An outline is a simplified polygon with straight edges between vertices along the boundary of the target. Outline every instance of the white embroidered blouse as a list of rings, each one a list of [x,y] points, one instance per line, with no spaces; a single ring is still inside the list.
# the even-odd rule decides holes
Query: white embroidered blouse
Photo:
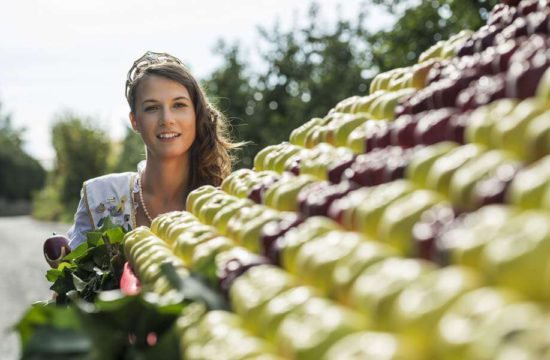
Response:
[[[74,218],[74,223],[68,232],[68,237],[70,241],[70,247],[74,249],[79,245],[86,241],[86,233],[92,231],[101,226],[106,217],[110,216],[114,224],[121,225],[128,230],[132,229],[136,227],[136,211],[138,204],[134,202],[134,194],[139,192],[138,175],[142,170],[144,165],[142,162],[138,167],[138,172],[130,172],[110,174],[88,180],[83,185],[81,192],[81,198],[76,212]]]

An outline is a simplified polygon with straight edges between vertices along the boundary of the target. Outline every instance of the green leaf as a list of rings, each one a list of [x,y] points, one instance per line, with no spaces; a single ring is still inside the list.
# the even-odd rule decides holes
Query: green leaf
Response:
[[[204,304],[208,309],[213,310],[221,309],[225,310],[229,309],[227,302],[221,293],[211,288],[207,279],[204,278],[197,274],[192,273],[190,276],[182,277],[178,274],[173,264],[168,262],[160,264],[160,270],[168,280],[172,286],[180,292],[186,301],[191,302],[198,302]]]
[[[22,359],[29,359],[45,358],[66,359],[84,359],[86,355],[90,350],[91,343],[89,338],[82,331],[80,322],[76,313],[73,308],[56,306],[52,303],[44,304],[35,304],[26,312],[18,323],[15,328],[20,334],[22,349]]]
[[[62,275],[62,271],[59,269],[49,269],[46,273],[46,279],[50,282],[54,282]]]
[[[109,240],[113,245],[116,244],[122,243],[125,234],[125,230],[121,227],[114,227],[116,228],[111,228],[105,231],[105,233],[109,238]]]
[[[74,249],[72,249],[70,253],[63,258],[63,261],[70,262],[70,261],[82,256],[84,254],[85,254],[88,249],[88,243],[84,242],[85,243],[82,243]]]
[[[101,245],[103,241],[102,237],[102,233],[98,231],[94,231],[96,232],[88,232],[86,235],[87,241],[87,245],[90,247],[95,247]]]

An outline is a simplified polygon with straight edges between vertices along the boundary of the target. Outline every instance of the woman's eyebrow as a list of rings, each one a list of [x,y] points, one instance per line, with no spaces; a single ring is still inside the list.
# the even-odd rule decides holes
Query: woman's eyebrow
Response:
[[[177,100],[185,100],[190,101],[190,99],[185,96],[179,96],[173,99],[174,101]]]
[[[148,102],[157,102],[157,100],[151,99],[147,99],[142,102],[144,104]]]

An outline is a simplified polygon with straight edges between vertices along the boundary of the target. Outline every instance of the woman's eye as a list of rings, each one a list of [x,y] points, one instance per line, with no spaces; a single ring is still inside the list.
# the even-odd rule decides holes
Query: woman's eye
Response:
[[[186,107],[186,104],[182,103],[175,103],[174,106],[175,108],[179,108]]]
[[[146,112],[150,112],[156,110],[157,108],[157,106],[147,106],[145,109]]]

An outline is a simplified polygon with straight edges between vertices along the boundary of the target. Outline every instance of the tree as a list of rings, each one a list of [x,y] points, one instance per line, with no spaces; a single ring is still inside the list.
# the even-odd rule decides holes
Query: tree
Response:
[[[139,162],[145,159],[145,147],[139,134],[135,132],[130,127],[126,127],[126,134],[121,144],[120,143],[121,148],[119,151],[113,153],[112,155],[116,155],[116,159],[113,166],[111,168],[110,172],[118,172],[135,171]]]
[[[339,18],[334,25],[328,26],[319,22],[319,5],[314,3],[310,6],[307,25],[294,27],[284,32],[277,23],[270,29],[260,27],[261,43],[265,71],[257,74],[251,71],[248,64],[240,59],[241,50],[238,44],[218,47],[216,53],[224,57],[225,63],[206,81],[210,94],[221,99],[222,108],[232,121],[238,140],[253,142],[240,165],[251,166],[253,157],[258,150],[268,145],[287,140],[291,130],[313,117],[322,117],[338,102],[348,97],[367,94],[372,76],[380,72],[416,63],[420,54],[438,41],[448,38],[464,29],[477,29],[485,22],[489,11],[499,0],[434,0],[426,1],[396,0],[366,0],[354,21],[350,21]],[[390,30],[375,32],[367,27],[364,8],[374,12],[385,11],[395,15],[396,22]]]
[[[30,200],[33,192],[41,188],[45,182],[46,172],[37,160],[28,155],[23,149],[23,139],[24,129],[20,128],[15,128],[12,124],[11,115],[2,113],[2,105],[0,102],[0,197],[9,200]]]
[[[262,44],[267,50],[262,50],[266,71],[259,74],[247,70],[248,65],[240,59],[240,49],[238,44],[227,46],[222,42],[216,52],[224,57],[225,62],[206,82],[210,95],[219,98],[222,110],[228,115],[234,128],[238,141],[252,141],[241,160],[241,165],[250,167],[257,151],[267,145],[287,140],[291,130],[315,116],[322,117],[340,100],[352,94],[366,94],[370,80],[362,70],[367,67],[366,40],[358,36],[363,18],[359,17],[356,22],[345,21],[340,19],[333,28],[327,28],[318,23],[319,7],[313,3],[308,14],[308,24],[302,27],[296,26],[287,31],[282,31],[277,24],[271,29],[259,28]]]
[[[74,114],[67,112],[58,117],[52,131],[52,138],[57,160],[55,168],[54,178],[59,181],[59,192],[62,203],[70,206],[80,198],[80,191],[85,180],[105,174],[107,170],[107,160],[110,149],[110,140],[105,132],[91,125],[91,120],[82,118]]]
[[[209,97],[215,104],[228,118],[234,137],[240,140],[250,141],[251,145],[243,149],[241,154],[239,163],[235,166],[249,166],[252,162],[251,148],[255,148],[262,139],[258,135],[257,131],[258,127],[257,120],[249,108],[253,106],[255,89],[252,87],[250,75],[246,71],[248,64],[241,59],[240,47],[238,43],[230,45],[220,40],[215,48],[215,53],[222,56],[225,60],[224,64],[203,81],[203,84]]]
[[[371,0],[373,4],[378,5],[391,13],[398,13],[399,17],[392,29],[375,33],[370,32],[366,29],[365,36],[371,45],[372,51],[372,64],[375,69],[382,72],[399,67],[411,65],[415,63],[422,52],[438,41],[448,38],[464,29],[476,30],[484,24],[491,8],[500,1],[496,0],[470,0],[466,1],[444,0],[421,1],[417,6],[411,0]]]

